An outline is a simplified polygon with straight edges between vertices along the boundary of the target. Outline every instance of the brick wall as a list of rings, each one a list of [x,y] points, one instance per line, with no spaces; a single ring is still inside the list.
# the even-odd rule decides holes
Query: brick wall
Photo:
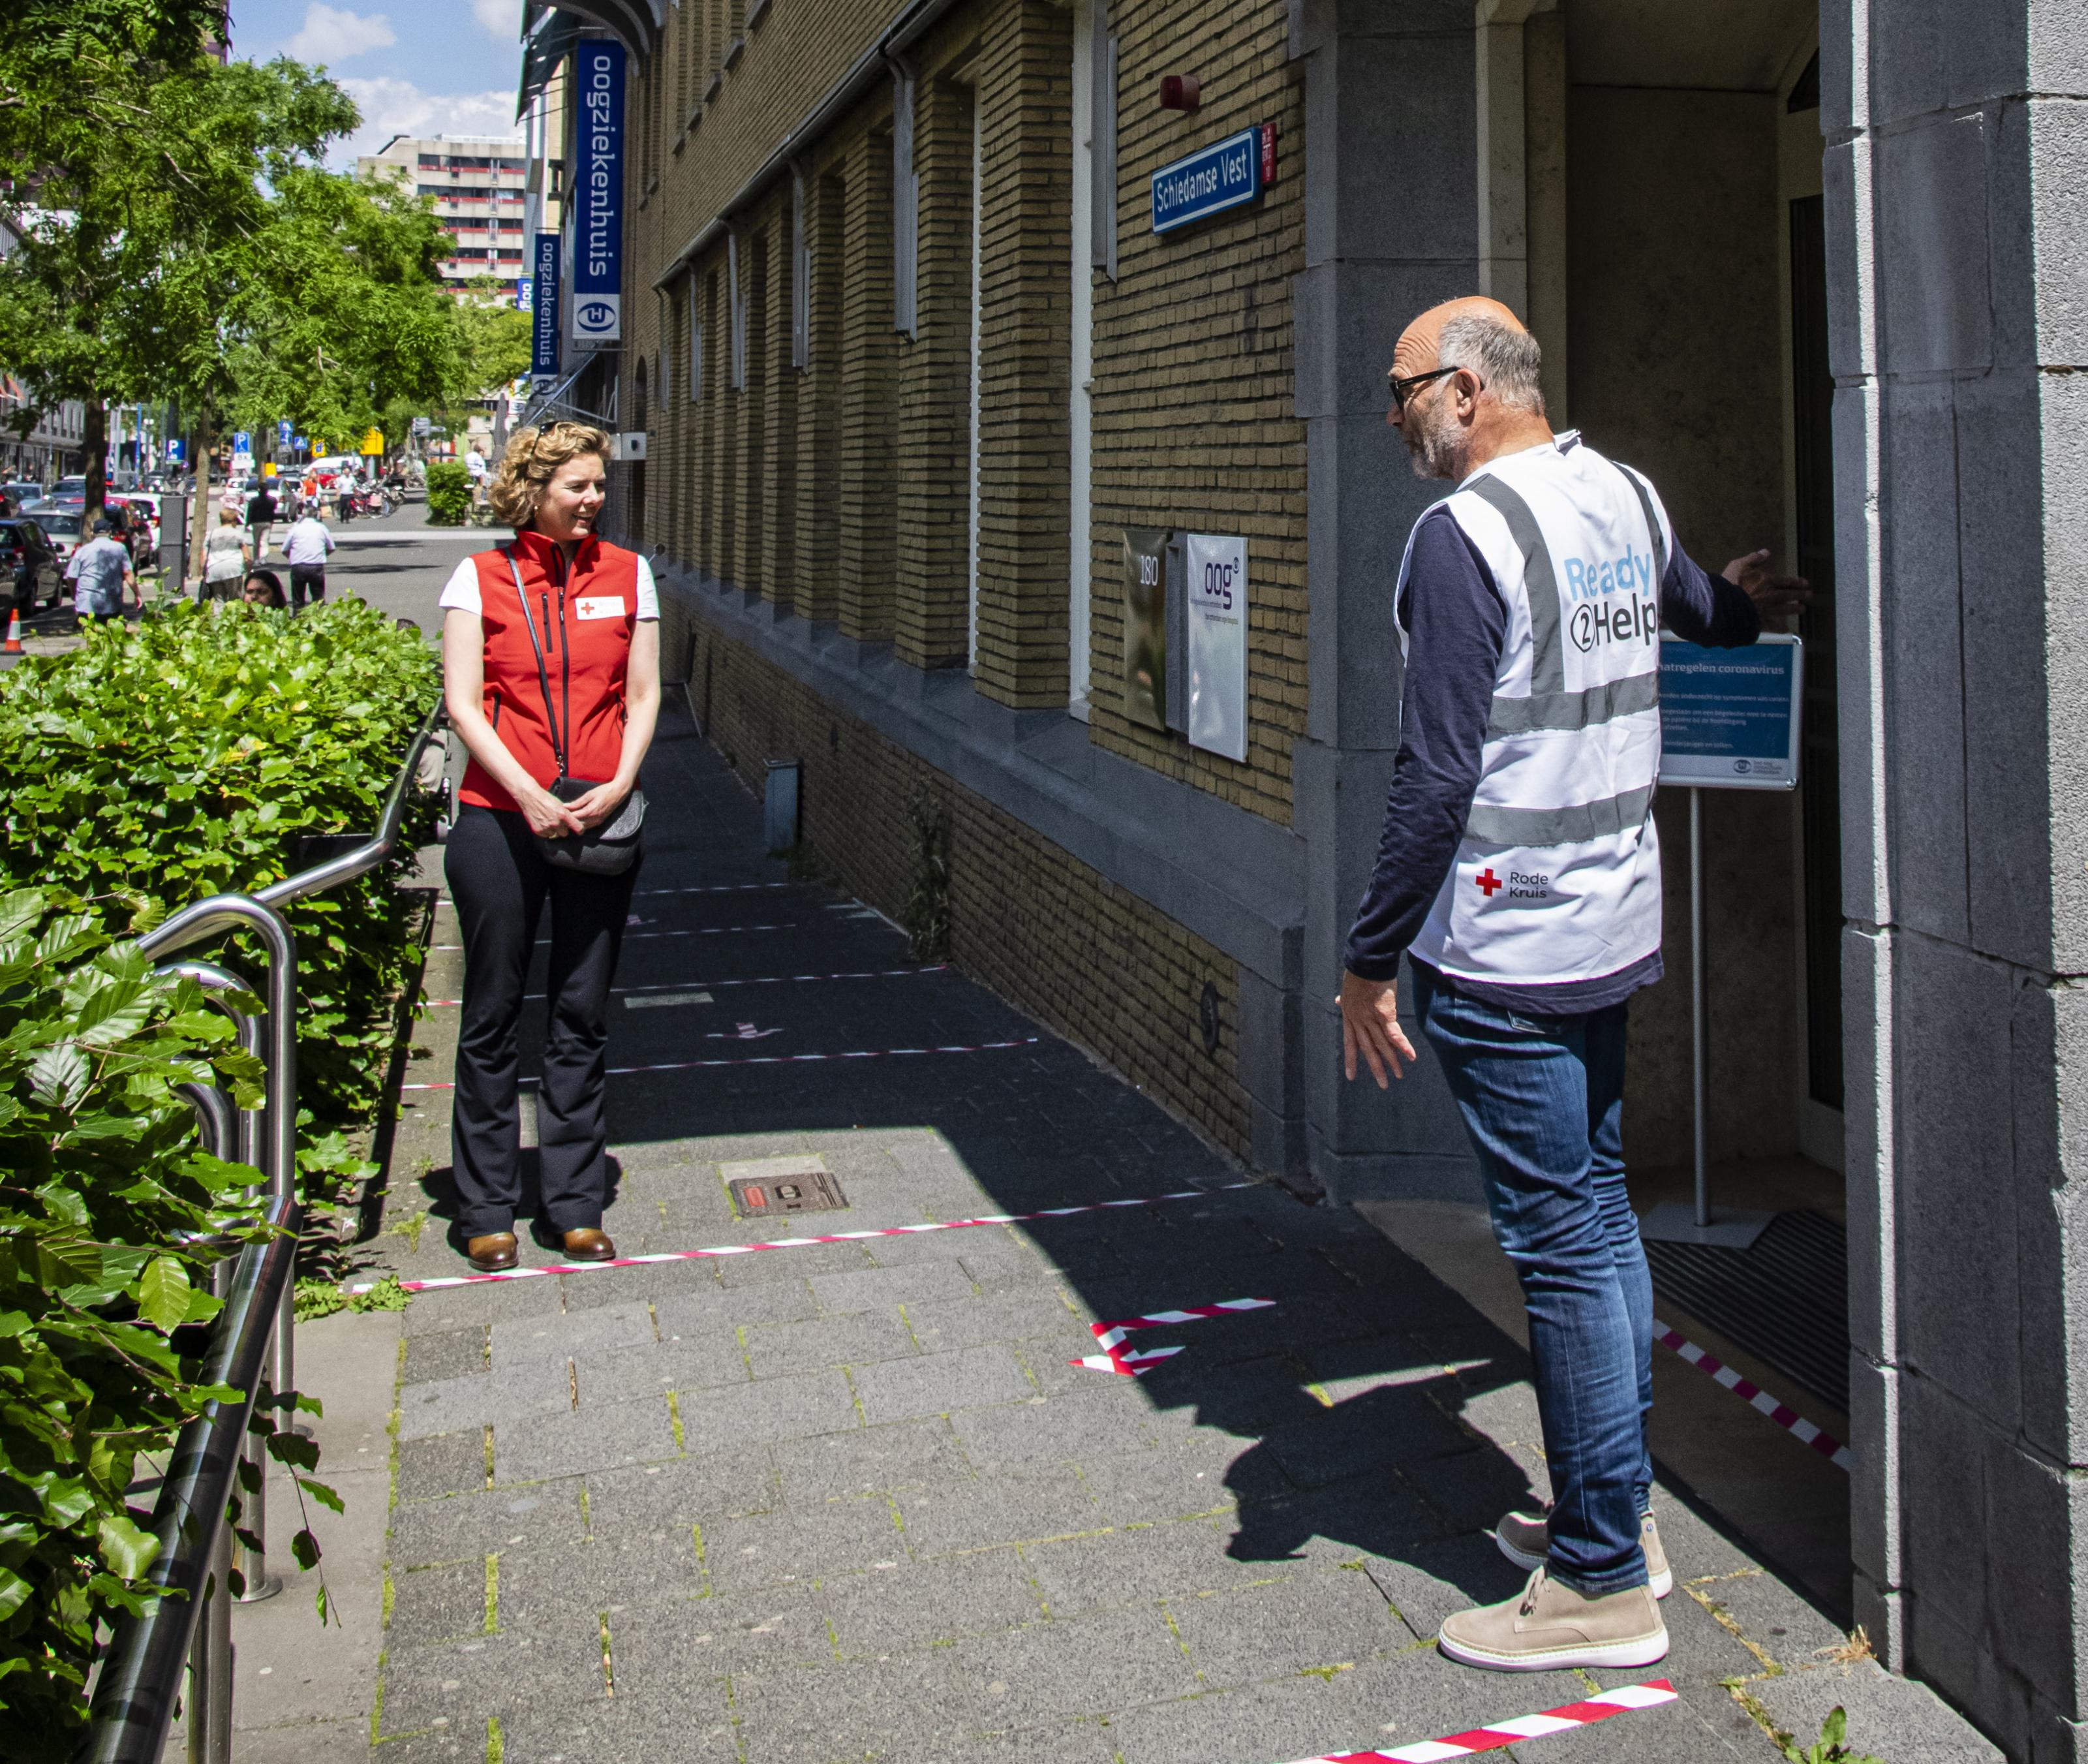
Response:
[[[906,52],[914,80],[914,167],[919,182],[916,324],[895,329],[893,80],[881,75],[817,136],[791,140],[808,248],[809,353],[802,368],[791,360],[793,178],[772,181],[656,299],[651,284],[897,14],[896,0],[772,0],[749,30],[742,0],[670,8],[661,52],[635,77],[631,113],[652,135],[632,152],[623,372],[654,364],[644,546],[922,669],[965,667],[976,568],[976,691],[1014,709],[1064,706],[1070,685],[1070,365],[1076,254],[1072,233],[1074,12],[1049,0],[961,0]],[[1303,269],[1302,85],[1285,59],[1287,7],[1278,0],[1117,0],[1119,276],[1093,272],[1089,740],[1281,824],[1291,820],[1291,749],[1305,730],[1304,430],[1293,414],[1290,279]],[[821,862],[888,911],[902,910],[913,884],[911,802],[922,792],[949,803],[961,867],[956,955],[966,966],[1130,1073],[1227,1144],[1244,1149],[1247,1107],[1232,1072],[1229,1026],[1215,1062],[1203,1055],[1195,1006],[1207,978],[1231,1014],[1237,980],[1217,953],[1023,826],[824,706],[807,690],[700,632],[668,635],[668,659],[745,767],[777,751],[804,759],[808,836]],[[1121,529],[1127,524],[1246,535],[1249,568],[1248,756],[1237,764],[1123,715]],[[1278,127],[1279,179],[1260,203],[1162,239],[1151,235],[1147,188],[1157,167],[1252,124]],[[1194,117],[1157,109],[1159,75],[1196,72],[1205,102]],[[705,332],[702,396],[687,399],[689,303]],[[746,337],[744,384],[732,375],[734,259]],[[978,254],[977,436],[973,435],[974,240]]]
[[[673,590],[663,596],[666,648],[690,656],[688,697],[706,732],[751,788],[760,789],[765,758],[784,754],[801,760],[801,841],[813,867],[903,923],[919,876],[916,805],[948,818],[951,956],[966,972],[1097,1056],[1239,1155],[1247,1152],[1248,1102],[1238,1078],[1238,970],[1222,954],[1038,834],[828,703],[796,680],[691,615]],[[1207,982],[1217,997],[1219,1035],[1216,1054],[1205,1051],[1199,1010]]]

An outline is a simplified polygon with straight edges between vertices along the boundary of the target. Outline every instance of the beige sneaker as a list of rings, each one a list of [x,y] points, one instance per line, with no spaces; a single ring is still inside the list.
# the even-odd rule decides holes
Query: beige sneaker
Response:
[[[1656,1663],[1668,1653],[1669,1639],[1656,1602],[1646,1586],[1592,1598],[1550,1579],[1544,1567],[1534,1571],[1522,1594],[1500,1603],[1457,1613],[1444,1621],[1438,1645],[1448,1657],[1466,1665],[1503,1671],[1637,1668]]]
[[[1549,1557],[1548,1515],[1534,1515],[1517,1512],[1504,1516],[1493,1533],[1502,1553],[1517,1566],[1530,1570],[1544,1565]],[[1649,1513],[1641,1519],[1641,1542],[1646,1559],[1651,1589],[1656,1599],[1666,1599],[1673,1590],[1673,1578],[1654,1516]]]

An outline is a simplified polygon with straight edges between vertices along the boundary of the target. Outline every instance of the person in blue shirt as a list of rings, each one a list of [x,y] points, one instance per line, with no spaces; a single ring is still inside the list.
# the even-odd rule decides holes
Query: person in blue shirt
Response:
[[[1650,1505],[1651,1286],[1624,1180],[1622,1123],[1628,1000],[1661,976],[1661,871],[1653,803],[1660,755],[1659,628],[1714,646],[1743,646],[1806,598],[1804,583],[1771,575],[1756,551],[1710,575],[1684,554],[1651,481],[1547,422],[1537,343],[1505,306],[1474,296],[1423,313],[1398,340],[1391,370],[1392,412],[1418,475],[1457,486],[1416,523],[1393,593],[1405,666],[1398,748],[1377,861],[1350,934],[1339,998],[1347,1078],[1363,1067],[1381,1087],[1416,1057],[1398,1016],[1397,977],[1406,961],[1419,1028],[1436,1054],[1473,1145],[1495,1235],[1523,1285],[1552,1505],[1502,1518],[1495,1540],[1532,1578],[1515,1599],[1446,1618],[1438,1645],[1460,1663],[1500,1670],[1626,1668],[1653,1663],[1669,1646],[1657,1601],[1673,1584]]]
[[[105,515],[95,522],[95,537],[74,551],[66,570],[66,579],[75,583],[75,606],[76,614],[101,618],[122,618],[124,608],[124,591],[135,580],[130,550],[113,537],[116,524]]]

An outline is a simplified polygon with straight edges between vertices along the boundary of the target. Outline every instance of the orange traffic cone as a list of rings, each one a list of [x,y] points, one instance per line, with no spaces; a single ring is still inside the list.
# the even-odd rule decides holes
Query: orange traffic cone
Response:
[[[21,623],[19,610],[17,606],[11,609],[4,644],[0,645],[0,653],[17,654],[24,653],[21,638]]]

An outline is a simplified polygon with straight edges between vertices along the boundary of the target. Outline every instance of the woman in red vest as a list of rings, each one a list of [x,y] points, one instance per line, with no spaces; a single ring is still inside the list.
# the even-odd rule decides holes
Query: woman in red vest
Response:
[[[538,1110],[541,1198],[539,1227],[560,1235],[567,1257],[600,1261],[615,1254],[601,1227],[606,1178],[605,1095],[607,1004],[637,869],[640,766],[654,733],[660,696],[657,593],[646,559],[597,537],[610,438],[593,426],[558,421],[516,433],[489,491],[496,514],[516,530],[514,543],[464,560],[442,593],[446,701],[470,757],[444,862],[465,957],[452,1135],[459,1215],[454,1228],[474,1267],[490,1271],[516,1265],[515,1210],[520,1200],[517,1030],[530,960],[545,904],[551,909],[547,1028]]]

